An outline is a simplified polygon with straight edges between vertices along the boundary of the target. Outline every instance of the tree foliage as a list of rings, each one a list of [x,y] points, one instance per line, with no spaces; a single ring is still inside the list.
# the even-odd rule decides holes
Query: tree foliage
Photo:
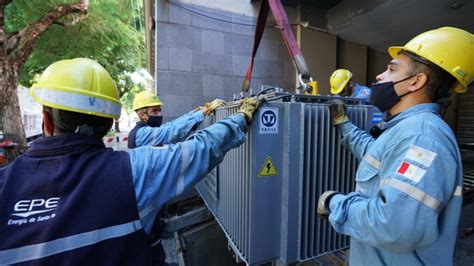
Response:
[[[145,85],[142,83],[137,83],[139,84],[135,84],[126,92],[124,94],[121,98],[122,107],[128,115],[129,114],[132,112],[132,111],[134,96],[140,92],[145,90]]]
[[[96,0],[89,3],[88,15],[78,14],[72,14],[62,19],[50,27],[40,38],[35,49],[21,70],[19,81],[22,85],[29,86],[34,82],[35,76],[42,72],[47,66],[58,60],[79,57],[91,58],[97,61],[107,69],[116,81],[121,95],[128,91],[133,85],[130,74],[143,66],[145,61],[144,29],[137,27],[144,24],[137,23],[137,19],[143,19],[142,15],[136,16],[141,13],[141,1]],[[50,9],[59,4],[70,3],[75,1],[45,0],[18,0],[7,6],[6,14],[6,31],[10,34],[20,30],[30,22],[42,16]]]

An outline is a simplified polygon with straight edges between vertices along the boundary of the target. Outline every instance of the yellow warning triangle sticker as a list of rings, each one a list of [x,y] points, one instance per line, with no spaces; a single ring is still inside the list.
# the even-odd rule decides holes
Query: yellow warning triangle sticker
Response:
[[[274,176],[278,174],[275,166],[271,158],[272,157],[267,157],[258,174],[258,177]]]

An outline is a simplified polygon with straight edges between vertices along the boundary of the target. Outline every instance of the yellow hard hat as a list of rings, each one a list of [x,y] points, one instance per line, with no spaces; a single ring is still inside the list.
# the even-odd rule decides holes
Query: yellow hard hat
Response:
[[[407,51],[419,56],[442,68],[456,78],[457,82],[451,88],[454,93],[465,93],[468,85],[474,80],[474,35],[464,30],[451,27],[443,27],[437,29],[428,31],[420,34],[411,40],[402,47],[396,46],[388,48],[388,52],[392,58],[396,57],[400,51]]]
[[[57,61],[44,70],[37,83],[34,84],[29,91],[30,96],[37,102],[43,105],[58,109],[110,118],[120,118],[121,104],[119,100],[119,93],[113,80],[108,72],[99,64],[91,59],[83,58],[77,58],[75,59]]]
[[[351,79],[352,78],[352,74],[349,70],[345,69],[336,69],[338,70],[334,71],[330,78],[331,93],[335,95],[341,93]]]
[[[152,93],[148,91],[142,91],[135,96],[133,103],[133,108],[131,108],[135,111],[142,108],[146,107],[155,106],[162,106],[163,104],[159,97],[153,93]]]

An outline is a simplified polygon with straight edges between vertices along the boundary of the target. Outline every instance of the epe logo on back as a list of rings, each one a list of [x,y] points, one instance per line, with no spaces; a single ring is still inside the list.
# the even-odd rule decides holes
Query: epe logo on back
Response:
[[[58,197],[53,197],[48,199],[40,199],[22,200],[18,201],[14,206],[15,213],[10,214],[12,215],[24,218],[37,214],[49,212],[54,210],[57,208],[60,198]]]

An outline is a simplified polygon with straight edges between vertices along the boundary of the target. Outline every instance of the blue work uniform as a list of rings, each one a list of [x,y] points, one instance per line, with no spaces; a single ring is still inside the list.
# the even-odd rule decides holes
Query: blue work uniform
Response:
[[[142,146],[157,146],[165,144],[176,143],[184,140],[196,126],[200,124],[204,119],[204,115],[202,111],[192,111],[174,120],[164,124],[159,127],[151,127],[142,122],[138,122],[134,129],[129,133],[128,144],[129,149]]]
[[[151,127],[144,122],[140,121],[136,125],[130,132],[128,136],[128,148],[131,149],[142,146],[157,146],[179,142],[184,140],[189,135],[191,131],[196,129],[199,124],[204,120],[204,115],[202,111],[191,111],[174,120],[162,125],[158,127]],[[164,208],[156,215],[156,219],[151,230],[153,251],[152,251],[153,261],[157,264],[164,264],[165,260],[165,253],[161,244],[159,243],[162,237],[163,223],[160,221],[164,214]]]
[[[356,174],[356,191],[347,195],[339,194],[333,197],[330,202],[331,213],[328,219],[336,231],[351,236],[350,265],[452,265],[458,225],[462,204],[462,167],[460,153],[452,131],[439,115],[439,106],[435,104],[419,104],[404,111],[382,125],[383,132],[376,140],[349,122],[337,126],[342,136],[342,143],[361,161]]]
[[[10,165],[0,169],[0,264],[29,263],[43,265],[148,265],[150,261],[149,244],[146,239],[157,212],[165,203],[199,181],[222,160],[227,151],[242,144],[248,127],[244,115],[238,114],[222,120],[194,134],[183,142],[157,147],[145,146],[134,149],[127,153],[106,148],[101,140],[95,137],[72,134],[43,138],[35,141],[27,154],[22,155]]]
[[[355,98],[359,98],[363,99],[370,100],[371,94],[372,94],[372,90],[369,87],[363,86],[357,83],[353,83],[354,88],[354,92],[353,93],[350,97]]]

